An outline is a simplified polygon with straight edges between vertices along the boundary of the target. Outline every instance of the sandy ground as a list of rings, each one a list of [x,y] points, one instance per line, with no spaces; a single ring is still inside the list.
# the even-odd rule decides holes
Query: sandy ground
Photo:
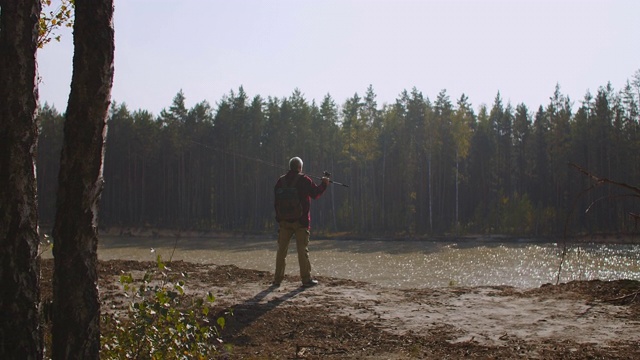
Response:
[[[319,277],[320,284],[311,288],[302,288],[297,277],[287,277],[280,287],[271,286],[272,273],[238,268],[234,266],[202,265],[183,262],[170,263],[172,276],[183,277],[186,273],[187,293],[194,296],[202,296],[208,292],[215,294],[215,316],[224,315],[228,323],[220,335],[230,350],[221,350],[221,357],[235,359],[449,359],[467,358],[482,359],[627,359],[640,358],[640,301],[633,294],[640,289],[640,283],[635,281],[582,281],[556,285],[547,285],[534,289],[518,289],[510,287],[457,287],[414,289],[392,289],[350,280]],[[124,304],[122,289],[116,281],[121,273],[132,273],[136,278],[156,266],[152,263],[129,261],[109,261],[100,263],[100,287],[105,309]],[[50,276],[51,260],[43,261],[43,280]]]

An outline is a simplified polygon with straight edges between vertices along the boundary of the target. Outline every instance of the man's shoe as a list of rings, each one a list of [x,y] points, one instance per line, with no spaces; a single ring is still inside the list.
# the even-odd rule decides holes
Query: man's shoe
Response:
[[[303,283],[303,287],[308,288],[308,287],[312,287],[318,285],[318,282],[319,281],[311,279],[313,280],[308,281],[310,282]]]

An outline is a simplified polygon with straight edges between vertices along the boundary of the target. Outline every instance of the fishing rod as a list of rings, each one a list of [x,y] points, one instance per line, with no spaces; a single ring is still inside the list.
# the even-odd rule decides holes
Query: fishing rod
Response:
[[[345,187],[349,187],[349,185],[334,181],[330,179],[331,173],[325,170],[323,173],[323,176],[327,178],[329,178],[329,182],[333,184]],[[322,177],[312,175],[306,174],[307,176],[318,179],[322,180],[324,178]]]
[[[193,143],[215,151],[218,151],[230,155],[235,156],[246,159],[255,161],[271,167],[278,168],[278,169],[288,171],[289,169],[285,167],[257,158],[234,152],[217,148],[192,140],[189,140]],[[306,174],[309,177],[321,180],[325,177],[329,178],[329,182],[333,184],[345,187],[349,187],[349,185],[339,182],[330,179],[331,173],[325,170],[322,177],[314,175]]]

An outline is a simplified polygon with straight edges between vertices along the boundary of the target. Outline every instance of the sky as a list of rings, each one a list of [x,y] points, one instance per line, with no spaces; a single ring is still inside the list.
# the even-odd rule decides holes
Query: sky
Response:
[[[640,0],[451,0],[445,1],[413,0],[114,0],[115,66],[112,101],[126,104],[129,110],[147,110],[156,115],[170,106],[177,93],[183,91],[188,109],[205,99],[214,107],[224,96],[243,88],[249,97],[289,97],[297,88],[308,101],[320,104],[328,93],[339,106],[356,94],[363,96],[369,86],[373,88],[378,106],[393,104],[402,92],[416,89],[433,101],[443,89],[454,104],[464,93],[475,110],[482,104],[492,106],[499,91],[503,104],[525,104],[532,111],[547,105],[556,87],[578,105],[587,92],[596,95],[598,88],[609,83],[618,91],[640,70]],[[65,112],[71,82],[73,47],[71,30],[63,30],[61,42],[51,42],[38,52],[40,103],[52,105],[60,112]]]

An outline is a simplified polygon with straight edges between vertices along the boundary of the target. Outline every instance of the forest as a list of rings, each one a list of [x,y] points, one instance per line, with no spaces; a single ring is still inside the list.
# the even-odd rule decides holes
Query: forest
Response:
[[[98,289],[99,271],[108,268],[97,258],[98,228],[162,228],[182,230],[263,231],[273,230],[272,187],[291,155],[303,157],[309,175],[327,170],[348,187],[335,186],[315,204],[313,226],[324,232],[407,234],[489,233],[545,235],[559,233],[562,221],[576,208],[581,210],[571,223],[574,233],[635,232],[636,210],[632,195],[605,185],[584,193],[593,180],[568,165],[574,162],[596,175],[631,184],[637,183],[640,70],[619,92],[607,83],[593,97],[588,91],[578,108],[557,86],[548,104],[533,111],[523,104],[514,107],[498,93],[492,106],[479,105],[476,112],[466,96],[452,101],[444,89],[433,101],[416,89],[402,92],[394,103],[378,105],[373,88],[338,105],[328,94],[318,106],[296,89],[289,98],[249,98],[242,87],[224,96],[214,107],[204,100],[188,110],[182,90],[177,93],[171,105],[157,116],[145,110],[133,110],[111,100],[114,66],[113,0],[67,1],[52,13],[42,7],[52,4],[47,0],[0,1],[0,202],[0,282],[4,291],[0,297],[0,358],[33,359],[98,359],[102,349],[129,349],[119,341],[102,343],[104,319],[113,318],[104,308]],[[46,104],[38,105],[37,50],[56,37],[50,30],[59,26],[73,27],[73,72],[65,115]],[[159,307],[134,306],[181,322],[160,327],[139,316],[140,323],[153,331],[161,327],[171,332],[196,329],[211,318],[186,326],[165,301],[165,287],[154,292],[141,285],[139,294],[160,300]],[[41,229],[51,230],[53,260],[41,261]],[[123,336],[146,343],[149,337],[140,337],[134,313],[129,313],[132,327],[123,328]],[[187,332],[183,344],[191,346],[194,332]],[[176,342],[159,336],[160,343],[173,347]],[[335,337],[335,319],[331,319],[330,334]],[[164,273],[165,266],[158,257],[158,269]],[[261,288],[265,278],[254,273]],[[274,341],[257,341],[260,347]],[[124,268],[112,268],[122,276]]]
[[[572,234],[623,233],[638,231],[633,214],[638,213],[639,202],[615,187],[601,187],[580,196],[581,191],[590,186],[590,180],[568,164],[575,164],[598,176],[630,184],[640,183],[640,70],[617,92],[609,82],[575,104],[557,85],[547,104],[531,110],[526,104],[511,105],[498,92],[492,105],[474,108],[464,93],[455,101],[444,89],[432,100],[417,89],[402,92],[392,104],[378,105],[373,87],[369,85],[363,96],[356,94],[339,105],[328,93],[320,104],[307,100],[298,88],[288,98],[248,97],[243,87],[228,93],[213,106],[204,100],[187,109],[186,96],[180,89],[169,106],[156,115],[146,110],[129,110],[125,103],[111,103],[104,166],[105,185],[100,204],[100,228],[160,228],[207,231],[269,231],[274,228],[273,187],[279,175],[285,172],[289,157],[300,156],[305,162],[304,173],[319,176],[326,170],[347,187],[333,185],[312,207],[312,226],[316,231],[398,235],[477,234],[506,234],[520,236],[545,236],[561,234],[566,221]],[[40,131],[37,160],[37,173],[40,223],[44,226],[53,222],[64,115],[45,103],[39,110]]]

